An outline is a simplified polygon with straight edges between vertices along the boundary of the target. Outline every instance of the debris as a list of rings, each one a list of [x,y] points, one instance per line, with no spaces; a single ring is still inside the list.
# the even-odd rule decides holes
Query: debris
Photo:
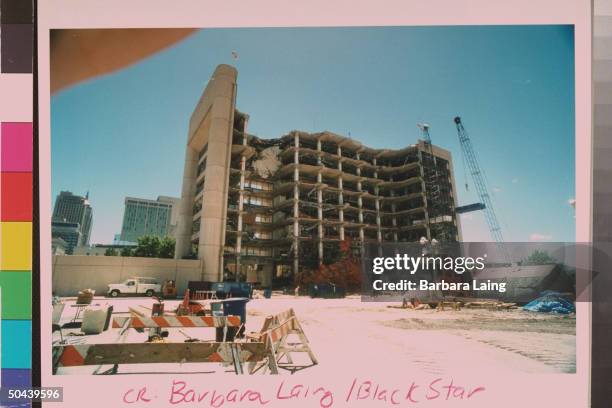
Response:
[[[196,315],[204,315],[205,313],[204,306],[198,302],[190,300],[190,290],[186,290],[185,293],[184,298],[181,304],[180,303],[175,312],[177,316]]]
[[[275,174],[282,164],[278,157],[280,150],[280,146],[273,146],[262,150],[259,154],[257,160],[253,160],[252,166],[259,176],[266,179]]]
[[[440,311],[444,311],[446,307],[450,308],[455,311],[459,311],[461,308],[462,304],[461,302],[445,301],[439,301],[436,310]]]
[[[253,290],[252,299],[263,299],[264,297],[264,290],[259,290],[255,289]]]
[[[190,342],[200,342],[201,340],[197,338],[194,338],[185,333],[184,331],[179,329],[178,331],[184,336],[186,337],[186,340],[183,341],[187,343]]]
[[[85,334],[99,334],[104,330],[105,322],[107,318],[108,311],[108,307],[103,309],[86,309],[83,314],[83,318],[81,327],[81,331]]]
[[[574,304],[563,297],[560,293],[551,291],[542,292],[542,296],[530,302],[522,308],[525,310],[535,312],[549,313],[566,314],[576,313]]]
[[[166,280],[163,285],[162,287],[162,291],[163,297],[167,299],[170,298],[176,298],[177,294],[177,290],[175,281],[171,280]]]
[[[475,309],[500,310],[506,310],[513,309],[517,308],[516,303],[512,303],[493,300],[487,300],[483,301],[474,301],[465,303],[464,308]]]
[[[93,299],[95,292],[95,290],[91,289],[85,289],[81,291],[79,291],[76,303],[80,305],[87,305],[91,303]]]

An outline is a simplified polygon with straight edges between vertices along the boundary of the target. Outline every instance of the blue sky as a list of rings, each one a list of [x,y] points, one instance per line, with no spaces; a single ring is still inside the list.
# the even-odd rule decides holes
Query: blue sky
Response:
[[[249,132],[264,137],[278,137],[293,129],[308,131],[328,130],[351,136],[372,147],[398,148],[414,143],[420,135],[416,123],[429,122],[433,143],[452,151],[460,204],[477,202],[473,184],[466,176],[453,118],[461,115],[487,176],[506,241],[548,240],[573,242],[575,235],[574,211],[567,201],[575,195],[574,97],[573,30],[571,26],[476,26],[468,27],[434,27],[219,29],[202,30],[176,45],[126,69],[67,89],[52,97],[52,204],[61,189],[83,194],[89,189],[94,215],[91,243],[109,243],[120,230],[125,196],[154,198],[160,195],[180,196],[184,154],[189,118],[216,64],[233,63],[239,69],[237,109],[250,114]],[[473,213],[461,217],[465,241],[490,240],[482,213]],[[236,51],[240,59],[232,62],[231,51]]]

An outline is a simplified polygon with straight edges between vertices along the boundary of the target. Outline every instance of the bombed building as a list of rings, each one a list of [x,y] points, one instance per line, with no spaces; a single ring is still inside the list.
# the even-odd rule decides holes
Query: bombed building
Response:
[[[332,261],[338,254],[341,241],[349,242],[356,254],[365,243],[404,242],[419,241],[422,237],[447,241],[460,241],[460,227],[455,213],[456,199],[451,153],[423,140],[401,149],[376,149],[365,146],[357,140],[329,132],[311,133],[294,130],[276,139],[264,139],[248,133],[248,115],[236,109],[237,71],[229,65],[219,65],[209,81],[191,117],[186,152],[175,257],[196,257],[203,260],[203,280],[215,281],[237,278],[269,285],[275,282],[289,282],[299,271]]]

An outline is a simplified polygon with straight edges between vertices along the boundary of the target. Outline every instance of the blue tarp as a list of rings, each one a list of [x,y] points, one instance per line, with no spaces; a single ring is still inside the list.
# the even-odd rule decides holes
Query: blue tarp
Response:
[[[541,293],[540,297],[530,302],[522,308],[525,310],[535,312],[551,313],[566,314],[575,313],[575,307],[573,303],[562,296],[560,293],[551,291],[546,291]]]

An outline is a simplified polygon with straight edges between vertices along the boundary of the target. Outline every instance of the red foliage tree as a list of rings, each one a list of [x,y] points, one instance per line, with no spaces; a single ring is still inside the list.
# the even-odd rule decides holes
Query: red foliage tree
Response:
[[[317,284],[330,283],[352,292],[361,290],[361,259],[353,254],[351,247],[352,243],[350,239],[346,239],[340,242],[340,252],[342,255],[338,261],[328,265],[322,264],[316,270],[303,273],[298,277],[298,285],[306,287],[312,284]]]

